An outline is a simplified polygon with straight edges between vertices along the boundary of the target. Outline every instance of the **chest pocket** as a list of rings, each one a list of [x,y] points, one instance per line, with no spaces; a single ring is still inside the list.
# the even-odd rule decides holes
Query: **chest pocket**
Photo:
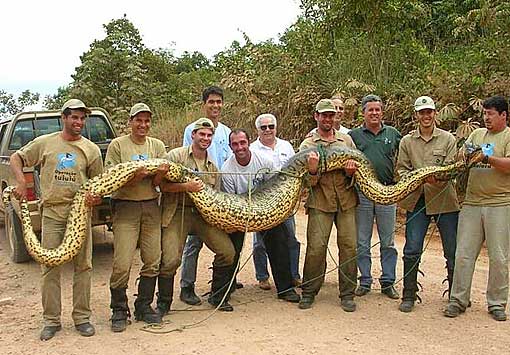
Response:
[[[432,153],[433,155],[432,163],[435,165],[440,166],[442,166],[446,157],[446,151],[443,149],[434,149]]]

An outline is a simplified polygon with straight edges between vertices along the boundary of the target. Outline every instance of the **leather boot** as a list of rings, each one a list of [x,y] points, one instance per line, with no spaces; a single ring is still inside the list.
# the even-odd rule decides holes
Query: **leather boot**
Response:
[[[110,288],[111,295],[111,299],[110,308],[112,309],[111,326],[111,330],[114,332],[122,332],[126,329],[130,315],[130,314],[126,292],[126,288]]]
[[[221,267],[213,266],[213,274],[211,286],[211,293],[208,299],[208,301],[212,306],[216,307],[220,306],[218,310],[229,312],[233,311],[233,307],[228,302],[230,295],[230,291],[229,286],[232,276],[232,267],[230,266]]]
[[[403,256],[404,268],[404,285],[402,301],[398,309],[402,312],[411,312],[414,307],[414,304],[417,298],[416,294],[418,290],[417,278],[418,270],[420,259],[415,257],[409,257]]]
[[[161,318],[159,314],[155,312],[151,305],[154,297],[155,288],[156,284],[156,277],[140,276],[138,287],[138,294],[134,304],[135,306],[135,319],[139,321],[143,321],[149,324],[161,323]]]
[[[164,277],[160,275],[158,278],[158,282],[157,305],[157,311],[161,317],[161,318],[169,312],[173,298],[174,276],[168,277]]]
[[[202,302],[200,298],[196,294],[194,290],[194,285],[190,285],[192,286],[182,287],[180,293],[180,300],[185,303],[189,305],[200,305]]]
[[[443,284],[446,282],[448,283],[448,287],[443,293],[443,298],[446,293],[448,295],[448,299],[450,299],[451,289],[452,289],[453,281],[454,267],[450,265],[447,262],[447,278],[442,282]]]

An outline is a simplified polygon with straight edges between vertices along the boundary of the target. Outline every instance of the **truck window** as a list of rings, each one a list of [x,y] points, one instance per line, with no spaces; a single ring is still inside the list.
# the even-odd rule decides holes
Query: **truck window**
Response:
[[[56,132],[61,130],[60,122],[60,118],[58,117],[53,117],[51,118],[37,118],[39,119],[33,121],[34,123],[35,136],[38,137],[42,135]]]
[[[8,124],[3,124],[0,129],[0,145],[3,145],[3,141],[5,134]]]
[[[19,149],[34,139],[34,133],[32,124],[32,120],[26,120],[24,121],[18,121],[15,126],[13,132],[10,143],[8,149],[11,150],[17,150]]]
[[[111,128],[102,116],[93,115],[88,117],[83,132],[82,130],[82,135],[86,137],[90,140],[95,143],[105,143],[110,141],[114,138],[114,134]]]

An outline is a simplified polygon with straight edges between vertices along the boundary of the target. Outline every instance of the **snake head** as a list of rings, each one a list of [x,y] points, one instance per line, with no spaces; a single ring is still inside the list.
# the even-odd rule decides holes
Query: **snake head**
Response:
[[[470,168],[482,160],[484,156],[482,149],[479,145],[477,145],[470,143],[465,143],[464,146],[465,153],[464,157],[464,161],[467,167]]]

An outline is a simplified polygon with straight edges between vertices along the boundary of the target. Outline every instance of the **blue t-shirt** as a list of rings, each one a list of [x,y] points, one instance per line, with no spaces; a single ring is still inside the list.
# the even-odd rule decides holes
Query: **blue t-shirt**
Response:
[[[208,154],[211,159],[215,164],[218,169],[221,169],[224,163],[232,154],[232,152],[229,146],[229,136],[231,129],[225,125],[218,121],[218,125],[215,129],[211,145],[208,149]],[[193,129],[194,123],[191,123],[185,128],[183,140],[183,146],[188,146],[192,144],[192,139],[191,137]]]

